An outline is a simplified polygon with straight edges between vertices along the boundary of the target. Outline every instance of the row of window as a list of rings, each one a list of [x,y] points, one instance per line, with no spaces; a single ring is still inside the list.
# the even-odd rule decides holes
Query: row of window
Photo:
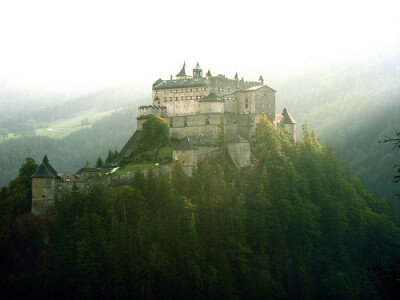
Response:
[[[206,88],[194,88],[178,90],[163,90],[163,94],[166,94],[171,92],[174,93],[179,93],[192,92],[196,91],[194,92],[199,92],[200,90],[207,91],[208,91],[208,90],[207,86]],[[157,90],[156,89],[155,94],[159,94],[159,91]]]
[[[169,100],[168,97],[164,97],[163,100],[163,101],[172,100],[188,100],[201,99],[205,96],[186,96],[182,97],[169,97]]]
[[[224,91],[229,92],[232,90],[229,88],[222,88],[218,87],[217,90],[218,91]]]

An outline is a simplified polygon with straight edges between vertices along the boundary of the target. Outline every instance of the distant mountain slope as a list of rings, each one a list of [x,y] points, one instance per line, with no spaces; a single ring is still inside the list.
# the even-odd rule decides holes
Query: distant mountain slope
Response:
[[[135,103],[145,103],[147,95],[150,97],[151,93],[137,88],[132,85],[125,85],[123,86],[107,89],[77,97],[69,100],[55,98],[53,102],[58,104],[49,104],[45,107],[43,103],[40,105],[30,105],[25,109],[16,110],[0,116],[0,128],[7,128],[12,132],[18,123],[25,122],[29,120],[33,120],[37,122],[52,122],[59,119],[67,119],[75,116],[81,112],[86,111],[91,109],[95,109],[99,112],[103,112],[128,105],[135,101]],[[6,109],[11,105],[10,101],[3,97],[1,106]],[[24,98],[22,94],[20,98]]]
[[[330,144],[339,152],[343,163],[348,164],[355,174],[362,178],[368,189],[376,192],[380,196],[390,197],[400,189],[390,181],[394,173],[392,165],[399,162],[400,158],[392,151],[390,146],[377,143],[386,136],[393,136],[396,130],[400,130],[400,47],[395,47],[384,54],[378,54],[372,57],[347,64],[343,63],[308,73],[290,77],[277,83],[278,97],[277,104],[280,110],[285,104],[298,123],[298,137],[301,137],[301,124],[306,123],[309,128],[314,128],[323,144]]]
[[[104,159],[107,154],[108,150],[120,149],[126,142],[136,129],[135,115],[138,107],[134,105],[117,112],[94,123],[92,127],[73,133],[69,136],[61,140],[53,139],[44,136],[26,137],[8,140],[0,144],[0,186],[7,185],[10,180],[17,176],[19,167],[24,163],[25,157],[33,157],[38,163],[46,153],[51,163],[59,173],[67,171],[75,172],[84,165],[87,159],[93,166],[99,155]]]

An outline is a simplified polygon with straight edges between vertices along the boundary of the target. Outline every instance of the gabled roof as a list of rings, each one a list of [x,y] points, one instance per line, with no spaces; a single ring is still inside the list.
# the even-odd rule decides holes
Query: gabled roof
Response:
[[[30,177],[34,178],[59,178],[59,176],[54,168],[51,166],[47,157],[47,155],[46,154],[42,161],[42,163],[38,168],[36,172]]]
[[[207,86],[207,83],[206,78],[198,77],[196,78],[191,78],[168,80],[162,80],[154,84],[153,85],[153,89],[156,90],[162,89],[181,88],[198,87]]]
[[[203,98],[204,99],[199,100],[199,102],[224,102],[224,100],[220,99],[222,98],[218,96],[214,93],[212,92],[211,91],[208,95]]]
[[[186,137],[173,149],[176,150],[197,150],[189,140],[189,139],[190,138]]]
[[[79,170],[78,171],[76,175],[80,176],[83,172],[88,172],[97,173],[101,172],[101,169],[99,168],[84,167]]]
[[[283,119],[284,124],[296,124],[296,123],[290,114],[289,114],[287,109],[285,107],[282,113],[283,118],[284,116],[284,121]]]
[[[240,90],[238,90],[238,92],[249,91],[253,91],[263,88],[267,88],[273,91],[273,92],[277,92],[275,90],[266,85],[258,85],[256,86],[252,86],[252,87]]]
[[[186,66],[185,61],[181,70],[176,76],[177,77],[182,77],[186,76],[186,72],[185,68]]]

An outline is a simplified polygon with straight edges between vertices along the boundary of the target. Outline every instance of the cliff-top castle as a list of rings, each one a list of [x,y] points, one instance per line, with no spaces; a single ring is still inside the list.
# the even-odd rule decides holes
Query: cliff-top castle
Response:
[[[222,75],[212,76],[210,70],[204,75],[198,62],[191,75],[187,74],[185,62],[182,68],[175,78],[171,75],[168,80],[159,79],[152,85],[152,105],[142,106],[138,108],[137,129],[122,149],[114,162],[115,164],[132,155],[132,144],[138,139],[144,123],[156,114],[166,120],[169,130],[170,137],[181,141],[172,152],[172,161],[180,161],[187,175],[191,176],[192,171],[198,161],[206,158],[218,151],[217,142],[221,127],[224,123],[227,142],[227,150],[235,165],[239,168],[250,166],[250,141],[255,137],[255,128],[260,116],[264,115],[279,129],[287,132],[291,141],[296,142],[296,123],[285,107],[282,114],[276,114],[275,107],[275,90],[264,84],[262,76],[256,81],[245,81],[236,74],[232,80]],[[50,164],[46,155],[37,171],[32,177],[32,213],[37,214],[43,213],[53,206],[56,198],[70,192],[74,184],[81,191],[88,191],[92,183],[91,177],[102,170],[97,169],[83,168],[75,175],[69,172],[58,174]]]

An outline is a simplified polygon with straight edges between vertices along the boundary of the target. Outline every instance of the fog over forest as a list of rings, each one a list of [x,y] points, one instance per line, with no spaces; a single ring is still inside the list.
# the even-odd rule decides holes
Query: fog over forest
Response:
[[[0,298],[32,298],[248,299],[395,299],[400,292],[400,181],[400,150],[391,138],[400,138],[400,4],[395,0],[281,1],[132,1],[80,1],[22,0],[0,2]],[[229,90],[234,94],[258,95],[257,106],[231,97],[231,111],[215,96],[209,99],[213,77],[204,78],[204,90],[190,87],[191,96],[185,95],[178,100],[206,102],[208,110],[191,110],[198,123],[187,121],[187,110],[163,118],[147,114],[138,122],[138,107],[152,104],[152,87],[157,80],[175,78],[184,63],[189,76],[197,64],[214,76],[222,74],[231,79],[238,74],[235,88],[248,88],[240,81],[254,81],[249,91]],[[193,146],[187,136],[182,141],[170,133],[177,129],[189,136],[186,126],[194,128],[204,153]],[[280,114],[273,125],[273,91],[258,84],[265,84],[276,91],[276,114]],[[201,142],[200,126],[210,131],[210,144]],[[228,137],[228,126],[245,133],[247,137]],[[188,164],[176,154],[177,149],[193,157]],[[297,140],[285,130],[293,128],[295,119]],[[184,87],[189,77],[182,74],[180,84]]]

